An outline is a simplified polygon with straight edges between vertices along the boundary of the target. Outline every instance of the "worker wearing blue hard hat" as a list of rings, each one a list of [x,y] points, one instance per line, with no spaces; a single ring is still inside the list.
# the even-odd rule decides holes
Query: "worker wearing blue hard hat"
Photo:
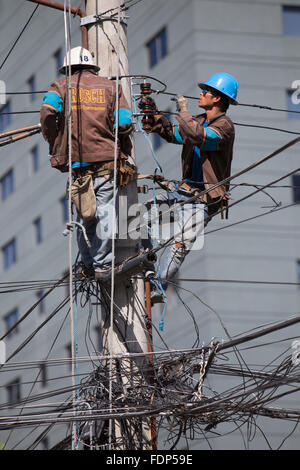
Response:
[[[212,89],[210,90],[218,92],[228,98],[229,103],[232,104],[237,105],[238,103],[236,99],[239,86],[238,81],[231,75],[227,73],[221,72],[223,73],[217,73],[211,76],[207,81],[203,83],[199,83],[198,86],[203,90],[207,90]]]
[[[173,205],[180,204],[193,216],[202,210],[204,214],[204,225],[205,227],[215,213],[221,210],[222,217],[228,214],[229,184],[225,182],[230,175],[235,133],[233,122],[226,113],[230,105],[237,105],[237,95],[239,84],[235,77],[227,73],[221,72],[211,76],[205,81],[198,84],[201,89],[198,105],[205,112],[195,116],[188,111],[188,100],[182,95],[177,96],[178,113],[176,117],[178,123],[172,123],[162,114],[158,112],[154,115],[154,123],[152,130],[171,143],[182,145],[181,159],[182,175],[182,181],[177,185],[166,192],[156,196],[156,205],[165,204]],[[174,237],[174,243],[170,252],[160,265],[160,277],[167,280],[174,277],[186,256],[193,248],[196,239],[193,231],[190,238],[186,235],[186,229],[182,225],[182,233]],[[162,285],[165,290],[169,284],[165,280]],[[153,295],[155,299],[156,292],[154,289]]]

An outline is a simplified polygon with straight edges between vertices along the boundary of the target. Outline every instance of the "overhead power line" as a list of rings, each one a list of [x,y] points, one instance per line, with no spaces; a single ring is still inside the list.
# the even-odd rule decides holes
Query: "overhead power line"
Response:
[[[176,278],[176,282],[189,282],[212,283],[228,283],[251,284],[268,285],[281,286],[300,286],[300,283],[294,282],[272,281],[266,281],[250,280],[228,279],[206,279],[186,278]],[[168,282],[168,278],[154,278],[165,282]]]
[[[12,46],[8,53],[3,61],[0,66],[0,71],[4,65],[15,47],[17,43],[26,29],[35,13],[39,6],[39,3],[34,9],[28,20],[18,36]]]

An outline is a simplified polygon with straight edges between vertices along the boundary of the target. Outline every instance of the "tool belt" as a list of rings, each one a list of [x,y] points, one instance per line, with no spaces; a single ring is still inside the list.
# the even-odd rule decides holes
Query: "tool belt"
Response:
[[[75,179],[88,175],[91,175],[93,179],[103,176],[113,174],[114,170],[114,161],[108,161],[102,162],[95,163],[85,167],[74,168],[72,171],[72,175],[73,175]],[[117,177],[117,184],[122,188],[128,185],[132,181],[136,179],[137,171],[136,166],[130,163],[125,159],[117,160],[117,168],[118,172]]]
[[[207,205],[208,213],[209,216],[213,216],[216,212],[220,211],[221,219],[228,219],[228,200],[219,197],[217,198],[211,198],[209,193],[201,194],[202,190],[191,186],[185,182],[183,182],[178,185],[178,192],[183,194],[188,193],[194,196],[199,196],[197,199]],[[159,181],[158,184],[162,184]]]
[[[186,192],[190,193],[194,196],[196,196],[200,195],[199,198],[199,200],[205,203],[206,205],[208,202],[208,194],[199,195],[201,194],[202,190],[201,190],[198,188],[193,187],[189,185],[185,182],[178,184],[178,192]]]

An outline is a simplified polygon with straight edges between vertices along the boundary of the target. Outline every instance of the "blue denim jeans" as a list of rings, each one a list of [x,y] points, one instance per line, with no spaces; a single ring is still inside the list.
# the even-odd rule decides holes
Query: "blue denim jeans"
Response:
[[[164,216],[161,217],[159,223],[153,224],[155,226],[150,226],[149,219],[157,221],[157,211],[161,210],[162,214],[171,212],[166,210],[167,207],[176,211],[172,213],[172,219],[168,216],[170,222],[174,222],[174,218],[177,218],[174,230],[174,240],[170,249],[169,248],[166,256],[162,256],[158,272],[158,276],[164,279],[172,279],[176,274],[188,253],[192,250],[198,236],[204,237],[203,230],[210,219],[206,205],[199,201],[194,201],[190,203],[184,203],[193,196],[189,193],[183,193],[175,190],[167,193],[161,193],[155,198],[155,204],[153,199],[147,202],[147,207],[148,211],[146,216],[148,224],[148,240],[142,240],[143,247],[151,250],[155,245],[155,238],[157,244],[159,237],[159,227],[164,221]],[[202,225],[195,229],[195,220],[202,220]],[[168,286],[168,281],[162,282],[163,289],[166,290]],[[186,204],[180,205],[182,203]]]
[[[112,260],[113,216],[116,220],[115,226],[117,232],[117,218],[118,210],[114,211],[113,202],[113,175],[105,175],[94,179],[94,189],[96,197],[96,203],[97,209],[95,217],[88,221],[84,221],[78,217],[78,222],[82,224],[85,228],[87,236],[92,246],[89,248],[84,238],[81,228],[76,226],[78,248],[83,262],[87,267],[92,266],[95,268],[105,268],[111,266]],[[117,187],[116,202],[116,206],[118,203],[118,189]]]

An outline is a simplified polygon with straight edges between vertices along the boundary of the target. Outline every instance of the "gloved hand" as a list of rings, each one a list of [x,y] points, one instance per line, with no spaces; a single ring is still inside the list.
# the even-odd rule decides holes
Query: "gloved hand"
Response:
[[[178,95],[177,97],[177,101],[179,109],[179,113],[181,111],[187,111],[187,107],[188,103],[187,99],[183,96],[182,95]]]

